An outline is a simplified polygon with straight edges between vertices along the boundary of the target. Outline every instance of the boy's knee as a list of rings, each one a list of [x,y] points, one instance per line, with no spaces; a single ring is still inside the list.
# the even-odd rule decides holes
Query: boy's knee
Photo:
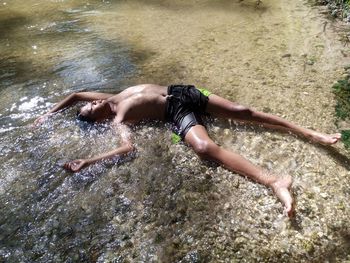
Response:
[[[192,146],[195,152],[202,158],[210,158],[214,151],[216,147],[219,147],[216,144],[210,141],[205,140],[201,140],[192,145]]]

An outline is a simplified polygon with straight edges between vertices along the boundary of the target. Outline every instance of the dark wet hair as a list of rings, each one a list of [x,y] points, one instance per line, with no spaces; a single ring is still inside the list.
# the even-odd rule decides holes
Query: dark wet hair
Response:
[[[78,120],[90,123],[92,123],[95,121],[90,118],[81,114],[80,110],[78,110],[76,116],[77,114],[77,118]]]

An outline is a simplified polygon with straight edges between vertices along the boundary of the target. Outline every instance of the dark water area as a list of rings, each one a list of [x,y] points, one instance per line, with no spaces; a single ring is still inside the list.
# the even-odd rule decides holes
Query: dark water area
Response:
[[[14,1],[0,1],[0,262],[261,262],[346,262],[349,258],[350,244],[349,207],[350,187],[348,158],[341,147],[321,147],[291,136],[228,121],[213,120],[207,125],[210,136],[222,146],[240,153],[255,163],[282,175],[288,173],[294,177],[293,193],[297,200],[296,219],[291,221],[282,216],[282,206],[270,190],[211,163],[203,162],[184,144],[172,144],[170,128],[162,123],[143,123],[132,129],[137,151],[129,156],[99,163],[74,174],[65,171],[61,165],[72,159],[89,157],[109,150],[119,144],[120,137],[106,124],[84,125],[75,119],[76,107],[59,112],[38,128],[30,127],[34,120],[71,92],[84,90],[116,93],[133,84],[152,83],[166,85],[174,83],[189,83],[204,87],[227,98],[285,117],[304,126],[330,133],[336,131],[332,112],[334,101],[329,88],[346,61],[342,54],[350,54],[348,48],[338,43],[330,28],[323,32],[325,19],[303,1],[263,1],[258,5],[253,1],[194,1],[79,1]]]
[[[39,262],[96,261],[103,246],[113,239],[111,247],[118,247],[122,234],[117,230],[112,231],[108,217],[102,213],[119,214],[124,217],[128,215],[130,200],[120,195],[114,195],[114,190],[110,187],[104,190],[106,198],[92,193],[85,197],[87,204],[83,206],[69,203],[88,190],[105,168],[101,167],[71,177],[62,168],[68,149],[73,145],[68,141],[76,136],[81,138],[103,133],[106,128],[102,127],[84,132],[79,129],[73,130],[69,127],[77,124],[73,121],[65,121],[66,114],[61,118],[56,118],[35,131],[29,126],[35,117],[47,111],[58,98],[77,90],[98,90],[105,91],[113,88],[115,93],[124,79],[136,72],[137,66],[130,55],[130,47],[120,41],[112,41],[101,38],[89,29],[83,18],[103,5],[95,3],[91,8],[85,2],[73,3],[71,7],[58,3],[43,3],[32,1],[25,4],[14,2],[1,3],[0,12],[1,57],[0,70],[0,95],[3,100],[0,105],[1,157],[1,213],[0,262]],[[97,203],[91,207],[90,198]],[[57,135],[65,131],[65,138]],[[110,207],[105,211],[104,206]]]
[[[94,8],[104,8],[101,4],[90,5],[85,3],[74,3],[77,5],[68,7],[58,4],[50,8],[39,2],[32,1],[27,4],[33,8],[29,13],[16,12],[16,4],[19,5],[19,10],[26,7],[16,3],[7,3],[2,6],[0,22],[1,45],[0,90],[2,97],[9,98],[7,102],[12,104],[12,110],[4,107],[3,103],[0,109],[11,112],[12,120],[17,118],[29,118],[28,109],[48,108],[50,99],[59,95],[65,95],[74,91],[89,90],[98,90],[105,91],[109,89],[116,91],[116,87],[120,87],[122,80],[136,72],[137,66],[131,57],[132,52],[129,46],[121,41],[111,41],[107,39],[100,38],[96,33],[89,29],[87,23],[82,21],[85,16],[93,15]],[[0,120],[1,129],[7,129],[11,122],[7,115]],[[30,114],[37,115],[42,112],[36,111]]]

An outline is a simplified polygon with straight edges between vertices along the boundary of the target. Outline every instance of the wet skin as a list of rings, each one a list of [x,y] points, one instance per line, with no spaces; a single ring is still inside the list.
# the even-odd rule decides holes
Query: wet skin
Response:
[[[119,123],[123,122],[128,123],[133,123],[145,119],[153,119],[164,120],[167,91],[167,87],[155,85],[139,85],[125,90],[118,94],[105,99],[101,99],[90,102],[81,108],[80,113],[84,116],[96,121],[100,121],[111,117],[115,117],[115,121]]]
[[[88,103],[80,109],[80,114],[87,117],[92,120],[95,121],[100,121],[105,119],[111,116],[116,115],[110,110],[110,106],[109,103],[105,100],[99,99],[101,100],[96,100]]]

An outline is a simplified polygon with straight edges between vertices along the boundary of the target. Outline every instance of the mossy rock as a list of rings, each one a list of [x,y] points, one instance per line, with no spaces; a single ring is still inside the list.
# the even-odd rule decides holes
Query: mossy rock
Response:
[[[341,132],[341,136],[342,142],[343,142],[345,147],[348,149],[350,149],[350,130],[344,130]]]
[[[336,113],[337,117],[343,120],[349,118],[350,110],[350,89],[349,76],[348,76],[344,79],[338,80],[336,84],[333,85],[333,91],[336,96],[337,101],[336,108]]]
[[[337,102],[335,108],[336,115],[338,119],[345,120],[350,120],[350,78],[348,74],[344,79],[342,79],[338,80],[336,84],[333,85],[333,91],[336,97]],[[344,130],[340,133],[342,133],[342,140],[344,144],[344,146],[348,149],[350,149],[350,130]]]

